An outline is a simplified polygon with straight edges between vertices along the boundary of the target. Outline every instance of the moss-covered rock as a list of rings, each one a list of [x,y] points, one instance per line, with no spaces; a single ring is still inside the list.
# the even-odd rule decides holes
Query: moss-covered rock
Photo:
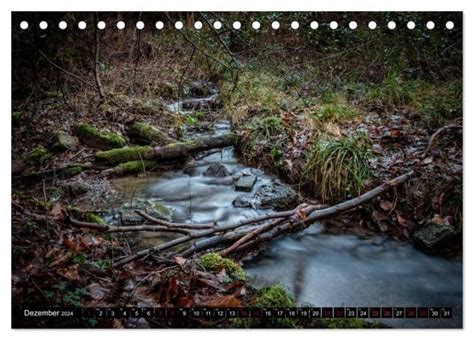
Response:
[[[86,221],[92,223],[100,224],[101,225],[105,225],[105,223],[101,217],[95,214],[91,213],[87,213],[85,217],[86,217]]]
[[[55,133],[54,140],[55,138],[54,149],[55,149],[59,151],[66,151],[77,144],[77,139],[73,136],[72,136],[61,130]]]
[[[75,127],[75,133],[79,138],[82,143],[89,146],[103,150],[107,150],[122,147],[126,144],[126,140],[118,134],[110,132],[102,131],[90,125],[83,123],[80,124]]]
[[[79,164],[76,164],[69,166],[61,171],[60,176],[64,178],[72,177],[80,173],[84,170],[83,166]]]
[[[148,144],[163,145],[175,142],[177,141],[170,137],[166,133],[155,127],[149,124],[142,122],[136,122],[129,126],[128,130],[128,134],[132,140],[138,144]]]
[[[29,165],[40,165],[45,162],[51,158],[51,154],[46,148],[42,146],[38,146],[27,154],[26,155],[24,159],[25,162]]]
[[[153,161],[143,160],[145,161],[137,160],[135,161],[131,161],[123,163],[121,163],[114,168],[115,172],[116,173],[125,175],[129,175],[141,173],[152,169],[157,166],[158,163]]]
[[[138,146],[136,147],[131,147],[119,148],[106,151],[101,151],[96,153],[95,156],[96,161],[102,164],[111,165],[115,165],[131,161],[139,161],[149,159],[153,156],[153,148],[148,146]]]
[[[225,268],[227,274],[231,277],[238,280],[246,280],[247,276],[243,269],[236,263],[230,259],[224,258],[218,254],[214,253],[207,253],[199,258],[198,263],[205,269],[212,272],[217,272]]]

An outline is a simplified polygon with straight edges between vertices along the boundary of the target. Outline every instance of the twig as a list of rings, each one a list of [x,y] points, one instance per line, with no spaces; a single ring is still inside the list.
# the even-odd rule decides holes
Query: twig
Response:
[[[75,219],[71,217],[68,221],[73,225],[82,228],[86,228],[96,230],[113,233],[120,232],[138,232],[142,231],[157,232],[171,232],[184,234],[189,235],[191,231],[180,228],[167,227],[163,226],[149,225],[125,226],[113,226],[105,224],[100,224],[80,221]]]
[[[99,61],[100,45],[100,37],[99,30],[97,24],[99,20],[97,12],[95,16],[96,17],[95,28],[95,69],[94,67],[95,73],[95,78],[98,92],[101,100],[104,100],[105,96],[105,94],[100,78],[100,65]]]

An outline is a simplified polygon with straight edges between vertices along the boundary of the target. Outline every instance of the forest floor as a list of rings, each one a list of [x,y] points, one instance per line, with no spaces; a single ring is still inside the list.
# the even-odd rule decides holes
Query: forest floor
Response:
[[[425,251],[443,256],[462,258],[462,121],[459,115],[443,114],[442,119],[436,114],[458,109],[444,106],[434,99],[443,91],[450,92],[450,88],[434,89],[409,99],[404,98],[414,88],[389,78],[385,87],[365,89],[362,97],[350,91],[326,91],[316,96],[309,91],[296,94],[282,91],[263,73],[242,75],[240,82],[243,93],[233,89],[231,83],[217,83],[219,95],[206,109],[193,106],[185,117],[169,110],[174,89],[165,83],[145,101],[119,95],[91,109],[83,103],[80,109],[72,108],[56,93],[38,103],[34,113],[19,109],[13,113],[13,193],[12,197],[13,241],[13,301],[15,305],[138,306],[190,307],[295,306],[294,299],[280,286],[256,290],[249,285],[238,261],[220,257],[214,254],[187,259],[177,257],[164,263],[151,256],[114,269],[108,259],[133,253],[136,242],[129,234],[112,234],[86,228],[79,228],[70,223],[70,217],[98,224],[104,223],[94,207],[95,199],[105,201],[114,199],[108,179],[126,175],[148,177],[168,169],[186,166],[189,158],[157,163],[145,155],[151,147],[175,144],[183,139],[184,131],[204,131],[218,120],[229,120],[238,138],[236,147],[246,163],[276,175],[298,192],[299,202],[331,205],[354,197],[412,169],[418,174],[406,184],[346,213],[326,221],[327,232],[364,235],[383,234],[408,242],[414,242]],[[356,321],[345,324],[322,320],[310,325],[284,319],[278,324],[255,323],[239,320],[209,322],[197,319],[185,325],[200,327],[370,327],[374,325]],[[142,319],[87,320],[87,327],[162,327],[179,326],[179,320],[158,323]],[[187,83],[188,97],[205,97],[213,94],[214,84],[202,81]],[[105,158],[107,150],[138,146],[143,148],[139,153],[114,155],[118,159]],[[75,207],[79,201],[89,201],[92,208],[86,211]],[[253,76],[257,79],[255,86],[248,83]],[[431,110],[431,115],[419,113],[423,110]]]

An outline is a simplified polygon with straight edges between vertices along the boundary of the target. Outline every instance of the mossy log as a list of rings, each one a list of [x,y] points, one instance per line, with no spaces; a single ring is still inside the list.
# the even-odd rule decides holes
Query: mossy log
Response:
[[[149,144],[160,145],[160,146],[176,142],[176,140],[170,137],[164,132],[157,128],[149,124],[142,122],[136,122],[128,127],[127,132],[128,135],[132,141],[138,144]]]
[[[190,141],[172,143],[159,147],[142,146],[132,147],[128,147],[97,152],[95,156],[97,162],[102,164],[111,165],[115,165],[131,161],[139,161],[150,160],[159,161],[176,159],[191,154],[211,149],[224,147],[233,145],[236,140],[236,135],[231,133],[225,135],[209,137]]]
[[[107,150],[115,148],[123,147],[126,143],[126,141],[123,137],[116,133],[99,130],[92,126],[84,123],[80,123],[75,128],[75,132],[78,137],[82,143],[91,147],[97,148],[103,150]]]

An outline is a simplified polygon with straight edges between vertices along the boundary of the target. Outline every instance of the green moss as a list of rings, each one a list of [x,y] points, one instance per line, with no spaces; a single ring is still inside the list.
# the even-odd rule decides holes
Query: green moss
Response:
[[[296,305],[292,297],[284,287],[280,285],[275,285],[273,286],[263,287],[257,291],[255,302],[252,305],[256,307],[295,307]]]
[[[128,132],[131,137],[138,143],[143,143],[147,144],[152,143],[159,145],[164,145],[170,143],[175,142],[175,140],[171,138],[165,133],[157,128],[149,124],[141,122],[135,122],[129,127]]]
[[[80,165],[73,165],[63,170],[61,174],[62,177],[72,177],[80,173],[84,170],[82,166]]]
[[[105,223],[101,217],[95,214],[91,213],[87,213],[86,216],[86,221],[92,223],[100,224],[101,225],[105,225]]]
[[[158,215],[158,219],[159,218],[167,220],[170,220],[172,216],[172,210],[163,204],[159,202],[153,202],[152,205],[153,213],[156,215]]]
[[[38,146],[27,154],[25,159],[27,164],[34,165],[39,165],[45,162],[51,158],[51,154],[50,153],[46,148],[42,146]]]
[[[221,257],[219,254],[213,253],[209,253],[200,257],[198,263],[204,268],[209,271],[216,272],[224,268],[227,274],[233,278],[239,280],[245,280],[247,276],[241,267],[236,263],[230,259]]]
[[[96,161],[103,164],[114,165],[131,161],[138,160],[145,160],[151,158],[153,154],[153,148],[148,146],[139,146],[135,147],[131,147],[119,148],[106,151],[100,151],[95,154]]]
[[[156,167],[157,163],[153,161],[143,160],[145,161],[138,160],[136,161],[131,161],[119,164],[115,168],[116,171],[121,174],[137,174],[151,169],[155,167]]]
[[[270,308],[285,308],[296,307],[296,305],[293,298],[283,286],[279,285],[274,285],[261,288],[256,293],[254,301],[249,304],[249,307]],[[235,327],[254,328],[254,327],[263,328],[295,328],[300,327],[298,320],[287,318],[261,318],[259,319],[235,319],[233,323]]]
[[[88,124],[83,123],[76,126],[75,131],[76,135],[78,136],[82,143],[86,144],[86,145],[104,150],[108,150],[114,148],[122,147],[126,144],[126,140],[121,136],[115,133],[102,131]]]
[[[21,123],[22,119],[22,112],[18,111],[14,111],[13,113],[12,111],[12,122],[13,126],[17,126]]]

